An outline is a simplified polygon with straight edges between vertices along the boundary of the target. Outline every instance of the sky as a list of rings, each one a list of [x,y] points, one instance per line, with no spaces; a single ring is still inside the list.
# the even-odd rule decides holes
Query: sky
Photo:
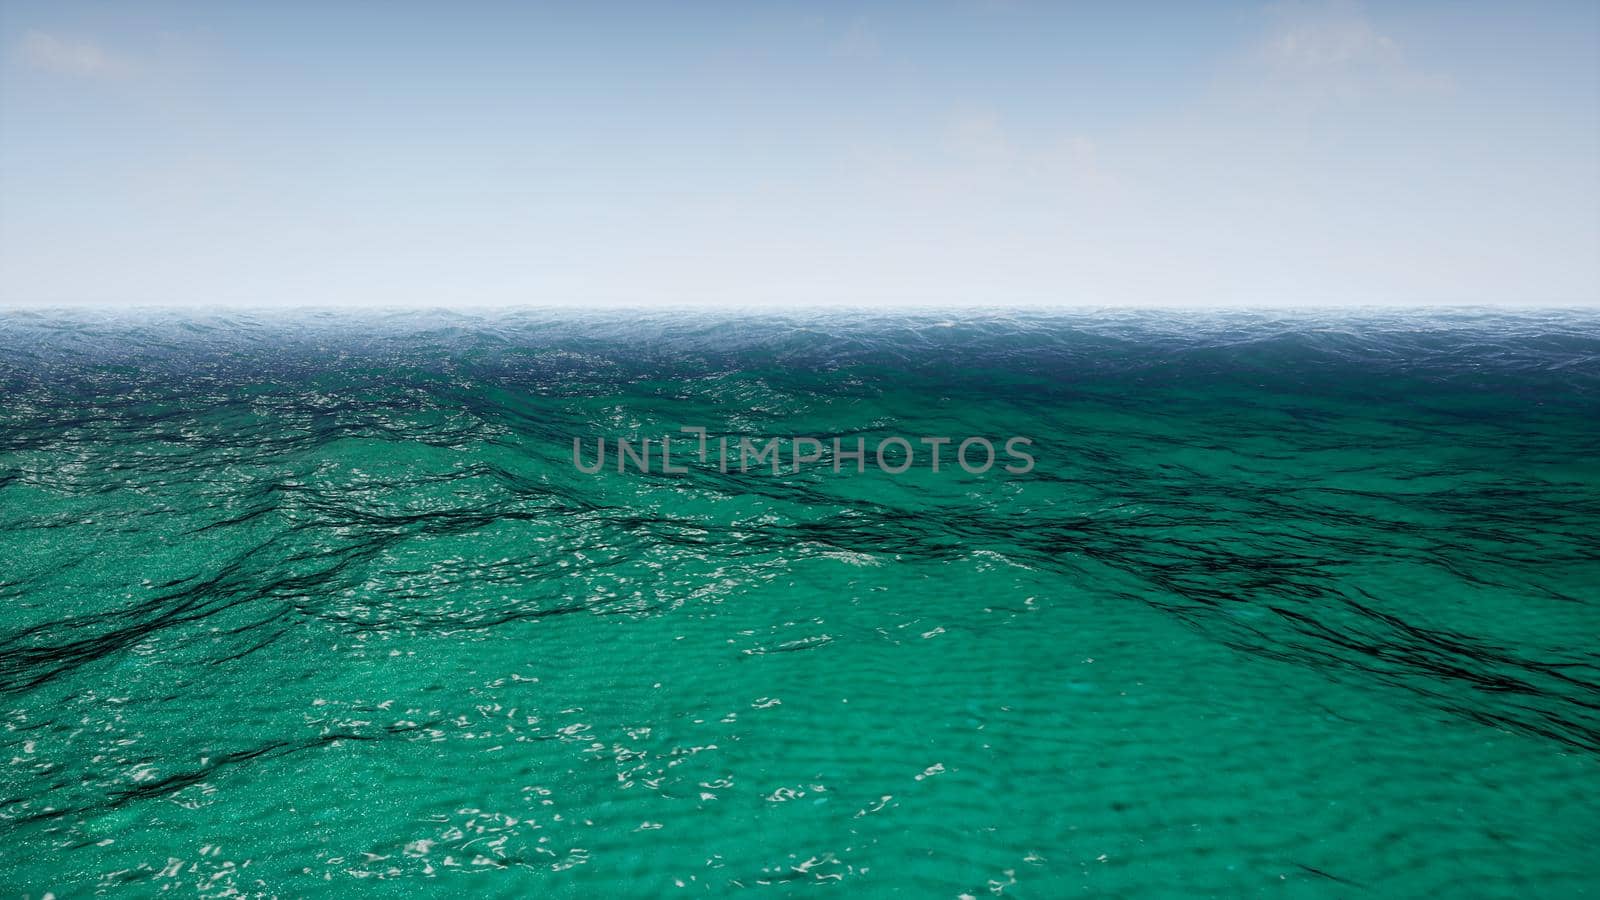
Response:
[[[0,19],[0,306],[735,306],[1081,306],[1600,305],[1600,3],[1046,3],[1027,0],[854,3],[191,3],[4,0]]]

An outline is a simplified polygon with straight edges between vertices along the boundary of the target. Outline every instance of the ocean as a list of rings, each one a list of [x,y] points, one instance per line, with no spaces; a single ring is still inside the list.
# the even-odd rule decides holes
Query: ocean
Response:
[[[1573,897],[1600,894],[1600,312],[815,312],[741,317],[691,312],[0,313],[0,894],[16,895],[642,897],[680,896],[1121,897]]]

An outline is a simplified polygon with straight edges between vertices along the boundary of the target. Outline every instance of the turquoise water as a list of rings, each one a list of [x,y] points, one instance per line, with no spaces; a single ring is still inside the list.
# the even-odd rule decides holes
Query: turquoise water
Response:
[[[940,897],[1568,897],[1600,894],[1600,317],[1592,313],[808,315],[741,319],[662,314],[127,315],[16,313],[0,315],[0,789],[0,887],[8,895],[656,897],[736,894]],[[971,473],[918,458],[904,475],[820,464],[741,473],[691,461],[683,473],[577,470],[572,441],[673,435],[686,425],[723,437],[1032,439],[1033,471]]]

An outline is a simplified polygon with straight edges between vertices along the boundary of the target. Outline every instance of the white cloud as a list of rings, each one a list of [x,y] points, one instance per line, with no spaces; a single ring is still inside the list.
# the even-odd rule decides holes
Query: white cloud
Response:
[[[1014,155],[1014,148],[997,115],[988,111],[966,111],[954,117],[950,127],[948,142],[950,147],[959,158],[986,162],[1006,162]]]
[[[1015,131],[998,113],[981,107],[955,111],[937,132],[907,136],[904,140],[857,147],[851,195],[896,210],[920,208],[927,214],[972,219],[992,217],[1008,204],[1020,214],[1056,218],[1089,208],[1105,208],[1124,201],[1126,185],[1100,163],[1100,148],[1087,136],[1067,130]]]
[[[1447,92],[1453,85],[1449,78],[1425,71],[1409,59],[1400,41],[1376,27],[1360,6],[1345,1],[1322,4],[1291,3],[1273,7],[1276,24],[1256,49],[1253,60],[1257,76],[1279,89],[1289,89],[1300,93],[1349,100],[1380,93],[1400,92],[1413,94]]]
[[[131,74],[135,68],[130,61],[108,52],[92,40],[62,37],[38,31],[28,31],[17,48],[17,57],[23,65],[36,70],[84,78],[116,78]]]
[[[876,59],[880,53],[879,41],[865,19],[855,19],[848,29],[834,44],[833,51],[836,56],[851,59]]]
[[[1364,18],[1352,20],[1291,26],[1271,36],[1265,45],[1264,52],[1270,62],[1279,67],[1304,70],[1335,68],[1372,62],[1391,64],[1400,60],[1399,45],[1389,36],[1379,33]]]

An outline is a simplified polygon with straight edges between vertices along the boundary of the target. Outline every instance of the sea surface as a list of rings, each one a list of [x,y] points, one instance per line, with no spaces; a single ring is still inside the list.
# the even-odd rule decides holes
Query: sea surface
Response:
[[[0,896],[965,897],[1582,897],[1600,892],[1600,312],[810,314],[745,318],[685,313],[0,313]],[[674,470],[584,472],[600,440],[660,438],[697,426],[718,440],[817,438],[819,462],[748,470],[674,457]],[[936,473],[922,443],[903,474],[834,458],[832,442],[893,438],[951,437]],[[953,463],[956,442],[988,438],[1001,458],[983,473]],[[1030,439],[1031,472],[1005,472],[1010,437]]]

